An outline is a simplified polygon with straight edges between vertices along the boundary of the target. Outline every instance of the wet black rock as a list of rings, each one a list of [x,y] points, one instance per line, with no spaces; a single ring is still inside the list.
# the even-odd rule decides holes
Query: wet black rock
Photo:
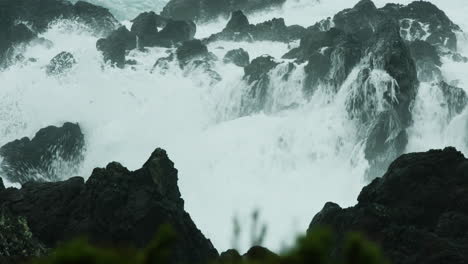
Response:
[[[74,57],[71,53],[67,52],[64,51],[55,56],[46,67],[46,73],[49,75],[57,75],[66,73],[70,71],[76,63],[76,61]]]
[[[136,48],[136,35],[128,30],[126,27],[123,26],[113,32],[106,38],[99,39],[96,44],[97,49],[101,51],[103,55],[105,62],[110,62],[118,67],[122,67],[125,65],[125,61],[126,51],[131,50]]]
[[[384,252],[391,262],[396,264],[437,263],[467,263],[468,256],[468,160],[459,152],[452,148],[447,148],[443,150],[434,150],[424,153],[416,153],[403,155],[391,164],[388,170],[382,178],[378,178],[362,190],[356,206],[344,209],[333,203],[327,203],[321,212],[314,217],[309,228],[309,232],[316,227],[324,225],[335,229],[339,239],[343,239],[343,234],[352,231],[362,232],[381,246]],[[340,249],[335,247],[334,254],[338,253]]]
[[[232,12],[238,10],[242,10],[249,12],[267,8],[281,6],[286,0],[242,0],[238,1],[224,0],[171,0],[164,8],[161,14],[166,17],[181,20],[192,20],[201,22],[216,18],[220,16],[227,16]]]
[[[247,18],[242,11],[236,11],[232,13],[231,18],[222,32],[211,35],[211,36],[203,41],[207,42],[211,42],[223,40],[228,41],[271,41],[288,42],[299,39],[306,33],[306,29],[297,25],[287,27],[283,18],[277,18],[254,25],[250,24]]]
[[[208,55],[208,48],[199,40],[194,39],[196,40],[192,40],[183,42],[181,46],[177,48],[176,52],[176,56],[179,61],[182,65],[186,64],[189,61],[195,58],[199,57],[203,57]]]
[[[226,31],[239,32],[245,31],[249,29],[250,24],[248,19],[244,14],[242,11],[238,10],[233,12],[232,11],[231,17],[227,24],[225,28]]]
[[[82,153],[84,149],[84,137],[78,124],[66,123],[61,127],[50,126],[38,131],[34,138],[30,139],[26,137],[6,144],[0,148],[0,156],[4,159],[0,167],[4,175],[9,181],[22,184],[27,182],[36,180],[43,181],[50,181],[57,180],[63,177],[62,173],[69,172],[73,172],[79,166],[82,159]]]
[[[151,11],[152,12],[146,12],[142,13],[132,20],[133,24],[132,25],[131,30],[138,38],[139,44],[139,48],[155,46],[158,42],[158,27],[164,27],[168,20],[160,16]]]
[[[249,89],[242,99],[241,104],[241,115],[246,115],[263,110],[266,102],[268,90],[270,86],[270,77],[269,73],[279,64],[273,57],[266,55],[255,58],[252,60],[250,64],[244,67],[244,75],[243,80],[249,85]]]
[[[18,216],[11,213],[10,210],[2,206],[0,208],[0,263],[21,263],[25,260],[24,258],[40,256],[47,252],[45,246],[36,239],[31,232],[26,220],[24,217]],[[0,190],[1,193],[4,190]]]
[[[250,58],[248,52],[241,48],[240,49],[236,49],[228,51],[224,57],[223,60],[224,63],[231,63],[236,65],[240,67],[244,67],[248,66],[250,62]]]
[[[452,86],[443,81],[436,84],[442,92],[446,105],[448,106],[449,116],[450,119],[461,113],[465,109],[468,102],[468,98],[466,93],[463,89],[458,87]]]
[[[77,1],[73,7],[73,15],[79,19],[77,20],[91,27],[95,32],[103,35],[107,35],[117,27],[119,23],[111,13],[108,9],[99,6],[83,1]]]
[[[74,5],[67,1],[57,0],[3,0],[0,4],[0,66],[4,67],[9,65],[11,59],[7,53],[14,45],[21,43],[26,43],[36,38],[37,34],[45,31],[50,23],[58,19],[73,19],[83,23],[93,30],[96,34],[105,35],[109,33],[117,27],[119,23],[107,9],[81,1],[79,1]],[[16,21],[27,21],[31,28],[26,27],[24,24],[17,24]]]
[[[160,34],[160,38],[168,44],[164,45],[170,46],[180,42],[191,40],[193,39],[196,33],[196,24],[192,21],[188,21],[170,20],[165,27],[161,30]]]
[[[442,79],[442,73],[439,67],[442,65],[439,53],[436,47],[425,41],[417,40],[410,43],[409,45],[412,55],[412,56],[416,63],[417,71],[418,75],[418,79],[423,82],[437,81]]]
[[[6,207],[15,215],[24,217],[27,221],[33,235],[46,246],[52,248],[61,242],[77,237],[84,236],[88,237],[92,243],[100,245],[133,246],[143,248],[152,240],[160,227],[166,224],[170,224],[176,233],[177,237],[171,252],[171,263],[205,263],[209,260],[217,257],[217,253],[210,241],[203,236],[184,209],[184,204],[177,186],[178,172],[164,150],[156,149],[140,170],[130,171],[118,163],[109,163],[106,168],[96,168],[85,183],[84,178],[77,177],[61,182],[48,183],[32,182],[23,185],[23,189],[8,189],[0,192],[0,205]]]

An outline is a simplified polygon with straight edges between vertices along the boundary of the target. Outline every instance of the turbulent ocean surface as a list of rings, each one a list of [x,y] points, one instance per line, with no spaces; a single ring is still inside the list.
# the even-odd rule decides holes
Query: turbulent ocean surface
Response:
[[[313,215],[318,212],[326,201],[336,201],[342,206],[354,205],[362,187],[367,183],[364,173],[368,166],[357,126],[346,114],[345,103],[348,83],[344,83],[337,95],[331,98],[326,94],[317,93],[307,101],[301,92],[305,65],[299,65],[286,82],[282,77],[285,69],[280,67],[271,72],[273,86],[267,97],[267,110],[261,113],[240,117],[241,96],[246,87],[242,79],[244,73],[242,68],[218,62],[215,69],[224,79],[213,85],[197,72],[185,72],[173,66],[166,75],[151,71],[156,59],[166,56],[165,48],[150,48],[148,52],[132,51],[130,57],[139,63],[121,69],[102,66],[101,54],[96,50],[96,37],[85,27],[72,21],[56,21],[42,36],[54,42],[52,49],[37,44],[25,47],[24,56],[36,58],[39,63],[15,65],[0,73],[0,145],[24,136],[31,136],[42,127],[61,124],[66,121],[80,123],[86,137],[85,160],[79,172],[81,176],[89,176],[93,168],[105,166],[109,161],[117,161],[131,169],[139,168],[156,146],[165,148],[179,171],[179,185],[188,211],[197,225],[220,251],[230,247],[233,234],[233,219],[237,218],[241,223],[242,247],[248,247],[251,213],[258,209],[260,213],[260,221],[268,225],[266,245],[273,249],[278,249],[290,243],[296,234],[306,229]],[[448,123],[448,108],[442,103],[441,92],[429,84],[422,82],[413,108],[414,123],[410,129],[407,152],[420,151],[452,145],[468,155],[468,114],[467,109]],[[287,24],[311,25],[355,4],[358,0],[289,0],[282,9],[248,16],[252,24],[276,17],[284,17]],[[160,11],[165,4],[163,0],[95,0],[91,2],[107,7],[123,22],[129,25],[131,19],[141,12],[151,10]],[[229,49],[241,47],[248,51],[252,59],[267,53],[279,60],[289,50],[288,44],[276,42],[234,43],[227,42],[216,42],[209,45],[209,50],[222,58]],[[72,52],[78,63],[70,74],[60,77],[48,77],[43,71],[50,59],[62,51]],[[468,33],[468,2],[464,0],[434,0],[434,2]],[[468,92],[468,64],[444,59],[441,69],[447,81],[457,81],[457,85]],[[221,20],[198,25],[196,38],[206,37],[223,29],[227,21]],[[459,52],[468,57],[468,40],[464,33],[459,32]],[[383,6],[387,1],[377,0],[376,5]],[[411,1],[402,0],[393,2],[406,4]]]

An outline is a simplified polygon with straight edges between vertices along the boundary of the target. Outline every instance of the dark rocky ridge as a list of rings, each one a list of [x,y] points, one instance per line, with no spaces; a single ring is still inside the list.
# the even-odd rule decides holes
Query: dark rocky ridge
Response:
[[[10,59],[7,52],[15,45],[22,43],[26,43],[37,38],[37,34],[46,30],[49,24],[55,20],[60,19],[74,19],[90,27],[98,35],[106,35],[116,28],[119,23],[107,9],[83,1],[79,1],[73,5],[69,1],[58,0],[3,0],[0,4],[0,66],[6,67]],[[16,21],[26,21],[31,24],[31,30],[23,24],[16,25]]]
[[[199,22],[201,22],[216,18],[220,16],[227,16],[232,12],[236,10],[242,10],[248,12],[250,12],[267,8],[280,6],[287,0],[239,0],[235,1],[227,0],[171,0],[164,8],[161,15],[175,19],[182,20],[193,20]]]
[[[167,19],[158,15],[153,12],[148,12],[141,14],[134,19],[132,27],[130,31],[123,26],[115,30],[107,37],[99,39],[96,44],[97,49],[101,51],[104,57],[104,61],[121,68],[125,66],[126,62],[126,52],[137,48],[143,51],[145,47],[172,47],[186,41],[192,40],[196,32],[196,24],[191,21],[187,21]],[[159,32],[158,27],[164,27]]]
[[[306,29],[298,25],[288,26],[287,27],[283,18],[277,18],[254,25],[249,23],[248,19],[242,11],[238,10],[232,13],[230,19],[222,32],[212,35],[203,41],[206,43],[223,40],[226,41],[246,41],[250,42],[257,41],[274,41],[285,42],[287,43],[291,41],[300,39],[305,33]]]
[[[362,190],[356,206],[344,209],[333,203],[327,203],[321,212],[315,216],[310,225],[309,231],[320,225],[329,226],[335,230],[339,240],[343,239],[342,235],[350,231],[356,231],[363,232],[371,239],[379,243],[392,263],[398,264],[435,263],[467,263],[468,256],[468,160],[459,152],[452,148],[447,148],[443,150],[434,150],[424,153],[416,153],[403,155],[392,163],[387,172],[382,178],[378,178]],[[335,248],[336,253],[341,249]]]
[[[122,245],[144,247],[153,239],[159,227],[165,224],[171,224],[177,235],[177,239],[172,249],[171,256],[172,263],[205,263],[209,260],[217,257],[217,252],[212,245],[195,226],[190,217],[184,210],[184,202],[181,197],[177,184],[178,178],[178,172],[164,150],[156,149],[145,163],[141,169],[131,172],[118,163],[111,163],[105,168],[96,168],[85,184],[84,178],[76,177],[63,182],[47,183],[31,182],[24,184],[22,190],[13,188],[0,190],[0,207],[6,208],[15,216],[20,216],[25,218],[34,237],[47,247],[51,248],[62,242],[76,237],[86,235],[94,244],[103,245]]]
[[[36,134],[34,138],[30,139],[26,137],[6,144],[0,148],[0,156],[4,159],[0,166],[2,173],[11,182],[22,184],[32,180],[53,181],[61,179],[63,170],[74,171],[80,164],[83,158],[82,154],[85,146],[84,136],[78,124],[66,123],[61,127],[50,126],[40,130]]]

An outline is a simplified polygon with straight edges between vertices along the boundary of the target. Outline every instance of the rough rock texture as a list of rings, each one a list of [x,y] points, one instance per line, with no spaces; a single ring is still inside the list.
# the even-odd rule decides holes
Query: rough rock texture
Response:
[[[224,63],[231,63],[236,65],[240,67],[244,67],[248,66],[250,62],[250,58],[248,52],[241,48],[240,49],[236,49],[228,51],[224,57],[223,60]]]
[[[121,68],[125,66],[126,62],[126,52],[137,48],[142,49],[146,47],[171,47],[185,41],[192,40],[196,32],[196,26],[194,22],[190,21],[184,21],[168,20],[161,17],[152,12],[148,13],[143,13],[133,20],[134,23],[130,31],[123,26],[114,31],[106,38],[99,39],[96,44],[98,50],[102,52],[105,62],[109,62],[113,65]],[[164,28],[159,32],[157,27],[164,24]]]
[[[126,51],[131,50],[136,48],[136,35],[128,30],[126,27],[123,26],[113,32],[106,38],[99,39],[96,44],[97,49],[101,51],[103,55],[105,62],[108,62],[119,67],[124,67],[125,63],[125,59]]]
[[[220,40],[229,41],[271,41],[288,42],[299,39],[306,33],[306,29],[298,25],[286,26],[285,22],[283,18],[277,18],[254,25],[250,24],[247,18],[242,11],[236,11],[232,13],[231,18],[222,32],[211,35],[211,36],[203,41],[207,42],[220,41]]]
[[[16,263],[21,262],[21,258],[41,256],[42,254],[46,253],[45,247],[34,237],[30,230],[24,217],[14,215],[6,208],[2,206],[0,209],[0,263]],[[4,190],[0,190],[1,193]]]
[[[161,14],[166,17],[169,17],[174,19],[183,20],[205,21],[222,16],[227,16],[232,12],[236,10],[242,10],[249,12],[282,5],[286,0],[240,0],[236,1],[226,0],[171,0],[164,8]]]
[[[80,163],[82,159],[82,152],[84,148],[84,137],[78,124],[66,123],[61,127],[50,126],[40,130],[36,134],[34,138],[30,139],[26,137],[6,144],[0,148],[0,156],[4,159],[0,165],[0,169],[10,182],[23,183],[34,180],[57,180],[61,178],[64,171],[73,171]]]
[[[125,245],[129,246],[144,247],[153,239],[159,227],[165,224],[171,224],[178,237],[171,254],[173,263],[204,263],[208,260],[217,257],[217,252],[212,245],[195,226],[190,217],[184,210],[184,202],[181,198],[177,184],[178,178],[178,172],[164,150],[156,149],[141,169],[131,172],[118,163],[111,163],[105,168],[96,168],[85,184],[84,178],[76,177],[63,182],[46,183],[32,182],[23,185],[22,189],[8,189],[0,192],[0,205],[9,209],[14,215],[23,216],[28,221],[31,231],[37,239],[48,247],[53,247],[62,241],[84,235],[90,238],[91,242],[98,244]]]
[[[7,52],[15,45],[22,43],[26,43],[36,38],[37,34],[46,30],[49,24],[55,20],[60,19],[75,19],[90,27],[97,34],[108,34],[118,26],[118,22],[107,9],[87,3],[88,2],[79,1],[73,5],[69,1],[55,0],[4,0],[0,2],[0,66],[7,67],[9,58]],[[16,21],[26,21],[32,28],[28,28],[23,24],[16,24]]]
[[[425,41],[418,40],[410,42],[409,46],[411,51],[412,56],[415,61],[418,75],[418,79],[422,82],[427,82],[443,80],[442,73],[439,67],[442,65],[440,56],[438,51],[436,47]]]
[[[46,73],[49,75],[56,75],[63,74],[71,70],[76,63],[76,61],[74,57],[71,53],[67,52],[64,51],[55,56],[46,67]]]
[[[445,100],[445,104],[448,106],[449,114],[450,119],[461,113],[465,109],[468,102],[468,98],[466,93],[463,89],[458,87],[452,86],[443,81],[436,84],[442,92],[443,96]]]
[[[350,231],[360,231],[379,244],[390,259],[391,263],[399,264],[434,263],[467,263],[468,256],[468,160],[459,152],[452,148],[447,148],[443,150],[434,150],[424,153],[405,154],[392,163],[387,172],[382,178],[377,178],[369,185],[363,189],[358,199],[359,203],[354,207],[343,209],[333,203],[327,203],[321,212],[314,217],[308,231],[317,226],[326,225],[335,229],[338,236]]]

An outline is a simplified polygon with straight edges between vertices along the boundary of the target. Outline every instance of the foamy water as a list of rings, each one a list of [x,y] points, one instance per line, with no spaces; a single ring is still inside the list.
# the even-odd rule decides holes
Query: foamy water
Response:
[[[344,206],[352,206],[365,182],[362,176],[368,165],[364,158],[356,124],[348,119],[345,107],[346,97],[350,91],[350,82],[346,82],[334,97],[319,91],[308,101],[302,96],[301,85],[304,76],[303,65],[299,65],[287,81],[283,80],[280,67],[271,72],[272,86],[268,95],[268,106],[265,112],[239,118],[240,101],[247,87],[242,80],[243,68],[217,62],[214,69],[223,77],[223,81],[212,85],[204,74],[187,72],[173,67],[168,73],[150,72],[157,58],[166,56],[167,49],[154,48],[146,52],[133,52],[129,55],[138,61],[137,65],[119,69],[103,66],[101,56],[95,47],[97,38],[84,28],[71,22],[61,21],[53,25],[42,36],[54,42],[52,49],[40,45],[26,47],[23,55],[37,59],[37,63],[17,64],[0,74],[0,145],[23,136],[33,136],[38,129],[50,125],[61,125],[64,121],[79,122],[86,137],[87,151],[80,175],[88,177],[94,167],[104,167],[109,161],[117,161],[132,169],[139,169],[156,147],[164,147],[179,170],[179,185],[188,211],[197,225],[219,250],[230,248],[234,216],[241,219],[243,230],[241,250],[249,246],[250,213],[259,208],[262,220],[268,224],[266,246],[276,250],[290,243],[295,235],[305,231],[312,218],[328,200]],[[407,151],[420,150],[452,144],[466,152],[465,132],[468,125],[465,112],[447,124],[444,107],[440,105],[440,96],[430,85],[422,84],[414,108],[415,124],[410,130],[410,142]],[[278,16],[285,17],[287,24],[310,25],[347,7],[351,7],[356,1],[330,0],[290,0],[282,10],[256,14],[250,18],[251,22],[259,22]],[[241,47],[248,51],[252,59],[267,53],[279,60],[288,49],[286,44],[269,42],[257,43],[215,42],[208,48],[220,58],[230,49]],[[69,74],[59,77],[47,77],[44,68],[52,57],[62,51],[71,51],[78,63]],[[460,86],[467,90],[466,65],[445,61],[442,71],[449,80],[460,80]],[[464,1],[441,1],[435,1],[458,23],[464,25],[463,12],[468,6]],[[206,36],[223,28],[225,20],[200,26],[197,37]],[[461,51],[468,51],[467,42],[461,41]],[[123,2],[113,1],[114,7],[118,9]],[[290,104],[297,107],[285,110]],[[380,7],[385,1],[377,1]]]

